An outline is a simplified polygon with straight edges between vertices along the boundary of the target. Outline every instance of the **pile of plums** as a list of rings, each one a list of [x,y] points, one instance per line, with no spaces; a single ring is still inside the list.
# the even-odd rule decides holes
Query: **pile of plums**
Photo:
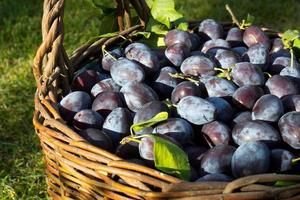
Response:
[[[297,159],[300,155],[300,68],[297,58],[291,55],[289,50],[285,49],[281,38],[270,37],[256,26],[250,26],[242,30],[234,26],[225,32],[221,24],[211,19],[204,20],[191,32],[174,29],[168,32],[164,38],[165,48],[151,48],[143,43],[135,42],[125,46],[117,46],[109,50],[88,68],[83,68],[73,79],[71,92],[60,101],[59,110],[64,120],[80,135],[92,144],[115,154],[128,161],[154,168],[153,139],[144,136],[139,143],[132,141],[120,144],[123,138],[130,135],[130,128],[133,124],[147,121],[161,112],[168,112],[169,119],[136,132],[135,135],[153,134],[166,139],[184,150],[189,159],[191,170],[191,181],[227,181],[249,175],[272,172],[279,173],[299,173],[299,166]]]

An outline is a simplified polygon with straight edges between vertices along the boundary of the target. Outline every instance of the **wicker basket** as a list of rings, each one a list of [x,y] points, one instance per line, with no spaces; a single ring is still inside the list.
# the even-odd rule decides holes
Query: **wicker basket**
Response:
[[[175,199],[229,200],[260,199],[279,199],[300,200],[300,184],[279,188],[259,184],[280,180],[300,182],[300,175],[292,175],[264,174],[241,178],[229,183],[219,182],[197,183],[184,182],[178,179],[158,171],[142,166],[124,161],[115,155],[89,144],[64,123],[55,105],[69,90],[69,84],[75,70],[87,62],[97,57],[103,44],[107,46],[117,43],[122,36],[130,37],[137,31],[142,29],[147,21],[149,11],[144,0],[117,0],[118,9],[117,16],[120,32],[119,36],[91,41],[77,49],[72,55],[68,56],[63,46],[63,18],[64,0],[44,0],[44,11],[42,21],[42,31],[43,41],[37,52],[34,62],[33,71],[37,85],[37,89],[35,97],[35,110],[33,120],[36,132],[40,139],[42,149],[44,153],[45,170],[47,178],[48,193],[52,199]],[[131,3],[140,17],[140,25],[131,26],[129,8]],[[114,176],[120,177],[124,183],[115,182]]]

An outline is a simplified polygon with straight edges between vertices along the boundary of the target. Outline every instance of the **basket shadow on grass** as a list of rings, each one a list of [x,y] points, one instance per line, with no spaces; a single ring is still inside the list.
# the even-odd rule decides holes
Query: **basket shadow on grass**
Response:
[[[35,91],[35,83],[31,71],[33,57],[41,41],[41,32],[40,27],[42,12],[42,1],[36,0],[16,0],[12,1],[8,0],[1,0],[0,3],[0,199],[46,199],[46,189],[43,170],[42,154],[40,150],[38,139],[34,133],[32,124],[33,102],[33,95]],[[250,2],[250,0],[225,1],[211,0],[201,0],[197,1],[191,0],[181,1],[177,0],[178,6],[182,13],[187,14],[187,18],[192,19],[199,19],[209,17],[219,20],[228,21],[230,19],[224,8],[225,3],[233,3],[232,8],[237,11],[237,17],[243,17],[248,12],[256,16],[258,24],[269,25],[278,28],[282,30],[290,26],[299,27],[300,16],[299,11],[300,5],[296,0],[282,1],[278,0],[276,1],[272,0]],[[90,38],[96,35],[99,31],[98,25],[100,21],[99,17],[99,10],[93,6],[91,0],[67,0],[65,8],[65,46],[69,53],[81,44],[85,42]],[[266,9],[258,10],[257,7]],[[277,8],[280,8],[280,16]]]

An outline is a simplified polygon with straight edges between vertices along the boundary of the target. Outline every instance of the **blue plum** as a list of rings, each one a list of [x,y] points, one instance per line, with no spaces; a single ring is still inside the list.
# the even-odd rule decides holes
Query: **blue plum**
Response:
[[[115,144],[116,144],[121,141],[122,138],[130,134],[130,127],[132,124],[132,118],[130,113],[128,109],[127,108],[123,108],[119,107],[121,108],[116,108],[111,111],[111,112],[106,118],[103,124],[103,130],[112,140]]]
[[[157,100],[158,100],[158,96],[152,88],[145,84],[137,82],[130,82],[128,83],[122,87],[120,91],[123,95],[127,106],[131,111],[136,112],[145,104],[152,101]]]
[[[208,101],[196,96],[186,96],[181,99],[177,105],[177,111],[180,116],[193,124],[200,125],[202,125],[211,122],[216,119],[216,109],[214,105]]]
[[[125,58],[121,58],[114,62],[115,63],[111,66],[110,73],[112,78],[118,85],[122,86],[129,82],[138,81],[136,82],[141,82],[143,81],[145,77],[145,73],[144,71],[138,63],[137,65],[137,63]]]
[[[269,170],[270,162],[270,151],[267,146],[263,143],[258,141],[254,141],[252,142],[248,142],[243,144],[237,148],[232,157],[231,166],[232,170],[232,174],[236,177],[240,177],[252,175],[265,173]]]
[[[73,118],[74,118],[75,114],[81,110],[90,108],[91,106],[91,99],[88,93],[81,91],[74,91],[65,96],[60,102],[59,105],[59,110],[61,115],[64,120],[68,122],[72,122]]]

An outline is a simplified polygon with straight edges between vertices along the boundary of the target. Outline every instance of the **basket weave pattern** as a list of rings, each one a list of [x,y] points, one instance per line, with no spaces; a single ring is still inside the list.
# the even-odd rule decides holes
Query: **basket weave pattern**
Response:
[[[37,88],[35,96],[35,108],[33,123],[43,151],[49,196],[53,199],[82,199],[86,200],[93,199],[191,199],[214,200],[226,199],[231,200],[254,199],[278,199],[295,200],[300,199],[300,184],[281,188],[263,185],[259,183],[273,182],[277,180],[295,181],[300,182],[300,175],[285,175],[265,174],[246,177],[238,179],[230,183],[219,182],[199,183],[189,183],[152,169],[125,161],[111,153],[89,144],[64,123],[55,105],[61,98],[69,92],[73,73],[85,63],[97,57],[103,45],[108,46],[117,42],[122,37],[129,37],[145,26],[149,10],[144,0],[117,0],[117,19],[120,31],[118,36],[90,41],[77,49],[71,56],[67,55],[63,45],[64,36],[63,23],[64,0],[44,0],[42,23],[42,35],[43,41],[37,51],[34,61],[33,72],[36,80]],[[130,20],[130,6],[134,7],[140,18],[140,25],[132,26]],[[114,180],[115,176],[122,178],[123,184]]]

